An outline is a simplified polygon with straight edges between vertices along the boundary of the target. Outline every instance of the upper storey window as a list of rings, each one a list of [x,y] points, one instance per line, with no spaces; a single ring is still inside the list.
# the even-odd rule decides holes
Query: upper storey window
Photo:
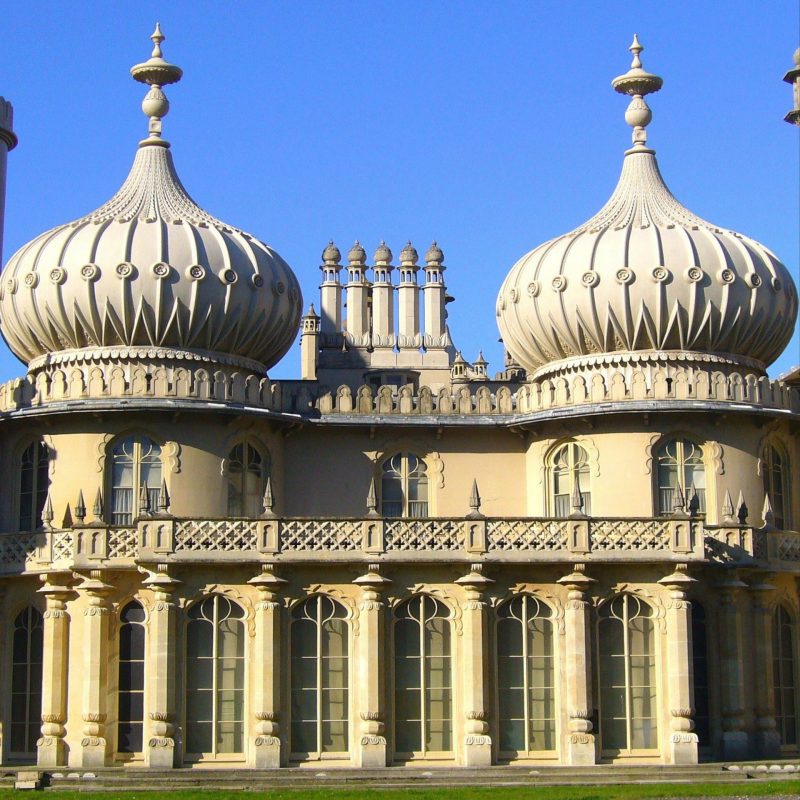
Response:
[[[788,479],[790,472],[788,466],[788,460],[782,452],[776,447],[769,444],[764,451],[762,458],[764,487],[765,493],[769,498],[773,513],[775,526],[782,530],[787,527],[788,519],[787,509],[788,491]]]
[[[575,442],[568,442],[555,450],[551,455],[550,466],[551,513],[556,517],[565,518],[572,512],[573,496],[576,501],[580,500],[580,513],[591,515],[590,471],[586,450]]]
[[[382,468],[381,493],[381,502],[382,515],[386,517],[400,517],[419,518],[428,516],[428,481],[426,465],[422,459],[412,453],[396,453],[384,462]]]
[[[706,512],[706,490],[705,471],[701,446],[688,439],[671,439],[662,443],[658,451],[658,514],[671,514],[675,506],[675,497],[679,489],[687,506],[693,500],[692,495],[696,495],[698,504],[697,509],[701,514]]]
[[[141,505],[145,505],[147,511],[155,511],[158,506],[159,497],[162,481],[161,447],[147,436],[131,436],[115,441],[111,451],[111,524],[116,525],[131,525]]]
[[[227,472],[228,476],[228,515],[235,517],[258,517],[263,511],[263,499],[268,471],[268,460],[257,447],[247,441],[234,446],[228,456]]]
[[[19,530],[28,531],[36,529],[43,525],[42,514],[47,498],[49,483],[49,450],[42,441],[38,440],[30,443],[24,451],[20,461],[20,477],[18,503],[18,524]]]

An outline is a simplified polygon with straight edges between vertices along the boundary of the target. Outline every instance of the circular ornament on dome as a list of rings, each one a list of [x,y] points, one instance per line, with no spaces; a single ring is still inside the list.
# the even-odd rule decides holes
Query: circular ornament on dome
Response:
[[[133,265],[127,262],[124,262],[117,265],[115,272],[118,278],[123,280],[133,277],[134,269]]]
[[[746,282],[751,288],[759,288],[762,284],[762,279],[758,274],[754,273],[750,273],[744,277]]]
[[[152,268],[152,272],[156,278],[163,279],[167,277],[170,273],[170,269],[169,265],[163,262],[159,262],[154,264]]]
[[[703,271],[698,267],[692,267],[686,270],[686,277],[688,281],[692,283],[696,283],[703,279]]]
[[[718,277],[719,281],[723,284],[732,284],[735,280],[735,273],[730,269],[724,268],[718,273]]]
[[[6,287],[7,291],[11,294],[15,293],[17,289],[17,282],[15,278],[11,276],[6,282]]]
[[[185,273],[187,278],[191,281],[199,281],[204,279],[206,275],[206,269],[198,264],[188,266]]]
[[[594,271],[588,271],[583,274],[582,279],[582,284],[588,288],[592,288],[598,285],[600,281],[600,277],[598,273]]]
[[[81,269],[80,274],[83,279],[90,282],[98,279],[100,275],[100,268],[95,264],[86,264]]]
[[[519,299],[519,294],[517,288],[511,288],[509,292],[509,297],[512,303],[517,303]]]
[[[554,277],[551,284],[553,289],[558,292],[563,292],[566,288],[567,284],[567,280],[565,276],[561,275]]]
[[[24,284],[29,288],[33,289],[38,285],[39,281],[39,276],[37,272],[31,272],[24,276]]]
[[[60,285],[64,283],[66,279],[66,272],[62,267],[57,267],[50,270],[49,277],[51,282],[56,285]]]
[[[618,283],[622,285],[628,285],[632,283],[635,277],[633,271],[627,268],[622,268],[617,270],[615,277]]]
[[[670,278],[670,274],[669,270],[662,266],[658,266],[653,269],[651,274],[653,279],[656,283],[662,283],[666,282]]]
[[[527,292],[530,297],[533,298],[538,296],[540,292],[540,284],[536,281],[531,281],[527,287]]]
[[[283,295],[286,289],[285,284],[281,281],[277,281],[272,283],[272,290],[275,295]]]
[[[234,284],[238,280],[238,276],[236,272],[232,269],[229,268],[222,271],[219,276],[220,280],[223,284],[230,285]]]
[[[264,279],[262,275],[258,274],[254,274],[251,279],[252,285],[257,289],[262,288],[264,284]]]
[[[773,276],[770,282],[772,290],[777,293],[781,291],[782,287],[782,283],[779,278]]]
[[[297,288],[293,286],[294,287],[291,287],[289,292],[289,296],[292,301],[292,302],[296,302],[299,298],[299,292]]]

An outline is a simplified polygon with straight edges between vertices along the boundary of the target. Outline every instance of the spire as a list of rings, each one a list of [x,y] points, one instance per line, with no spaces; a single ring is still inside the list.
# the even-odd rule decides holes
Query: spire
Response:
[[[625,114],[625,120],[633,129],[632,139],[634,146],[630,152],[646,150],[647,137],[645,129],[652,119],[652,112],[644,99],[645,95],[656,92],[663,86],[663,79],[656,75],[646,72],[642,67],[640,55],[644,48],[639,42],[638,35],[634,34],[633,41],[629,49],[633,55],[631,66],[628,72],[612,80],[612,87],[619,93],[628,95],[632,98]]]
[[[74,511],[75,517],[80,523],[84,522],[86,515],[86,507],[82,490],[79,490],[79,494],[76,502]]]
[[[722,508],[723,523],[733,523],[735,520],[733,503],[732,498],[728,489],[726,489]]]
[[[133,66],[130,70],[132,77],[137,81],[151,86],[142,103],[142,112],[149,117],[149,137],[141,142],[139,146],[156,145],[168,147],[169,143],[161,138],[162,128],[161,120],[166,116],[169,110],[169,102],[161,87],[170,84],[178,82],[182,76],[182,70],[178,67],[167,62],[163,57],[161,45],[165,38],[160,29],[160,23],[156,23],[155,31],[150,37],[154,44],[151,56],[147,61]]]
[[[762,513],[762,517],[764,521],[765,527],[774,527],[774,515],[769,495],[765,493],[765,495]]]
[[[376,486],[374,476],[370,482],[366,503],[368,516],[377,516],[378,512],[377,511]]]
[[[740,524],[744,526],[747,522],[747,518],[749,514],[749,510],[744,499],[743,492],[740,490],[737,501],[737,517]]]
[[[478,488],[477,480],[473,478],[473,482],[469,499],[470,516],[480,516],[481,499]]]
[[[271,476],[268,476],[266,481],[264,494],[262,500],[263,516],[270,518],[275,516],[274,511],[274,502],[271,481]]]
[[[102,520],[103,516],[103,501],[102,492],[100,488],[98,488],[96,494],[93,505],[92,513],[95,520]]]

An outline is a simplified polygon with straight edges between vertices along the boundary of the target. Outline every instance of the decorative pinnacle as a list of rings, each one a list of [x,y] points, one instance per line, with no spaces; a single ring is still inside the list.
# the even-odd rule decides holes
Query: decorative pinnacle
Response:
[[[793,60],[794,64],[792,69],[788,70],[783,79],[785,81],[793,85],[793,90],[794,108],[787,113],[784,117],[785,121],[795,125],[800,126],[800,47],[793,53]]]
[[[634,34],[633,41],[629,49],[633,55],[631,66],[628,72],[612,80],[612,87],[619,93],[628,95],[632,98],[625,114],[626,121],[633,129],[632,141],[634,145],[633,152],[646,149],[646,134],[645,129],[652,119],[652,112],[644,99],[645,95],[656,92],[661,89],[664,80],[660,77],[643,70],[640,55],[644,48],[638,40],[638,35]]]
[[[168,143],[161,138],[162,126],[161,120],[169,112],[169,102],[161,87],[170,84],[178,82],[182,76],[182,70],[177,66],[169,63],[163,57],[161,45],[165,38],[160,28],[160,23],[156,23],[155,31],[150,37],[154,44],[151,56],[147,61],[133,66],[130,70],[132,77],[137,81],[151,86],[142,103],[142,110],[149,119],[149,137],[139,144],[143,146],[154,144],[168,147]]]

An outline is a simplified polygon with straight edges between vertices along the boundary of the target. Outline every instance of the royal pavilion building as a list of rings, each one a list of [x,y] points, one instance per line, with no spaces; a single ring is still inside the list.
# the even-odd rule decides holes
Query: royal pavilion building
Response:
[[[183,187],[161,125],[169,107],[163,88],[180,80],[181,70],[164,59],[157,27],[152,57],[130,71],[148,89],[142,107],[150,123],[122,188],[95,211],[41,234],[12,255],[0,275],[0,328],[11,351],[28,366],[25,375],[0,386],[0,637],[0,729],[3,764],[36,764],[41,770],[207,765],[273,768],[302,765],[589,765],[604,762],[670,765],[798,755],[800,692],[800,378],[770,379],[766,371],[788,344],[797,319],[798,295],[789,271],[765,245],[692,214],[668,190],[647,137],[652,114],[644,97],[661,88],[661,78],[644,70],[635,38],[632,65],[612,86],[631,100],[624,115],[633,132],[616,189],[592,219],[522,255],[498,289],[497,321],[507,354],[504,370],[492,378],[482,357],[469,364],[454,347],[447,322],[444,252],[435,242],[423,256],[408,242],[398,256],[383,242],[371,257],[357,241],[345,256],[332,242],[322,252],[320,297],[305,304],[293,270],[268,244],[202,210]],[[300,378],[274,381],[268,375],[300,333]],[[10,104],[0,106],[0,181],[4,194],[6,155],[15,145]],[[800,50],[786,79],[800,92]]]

